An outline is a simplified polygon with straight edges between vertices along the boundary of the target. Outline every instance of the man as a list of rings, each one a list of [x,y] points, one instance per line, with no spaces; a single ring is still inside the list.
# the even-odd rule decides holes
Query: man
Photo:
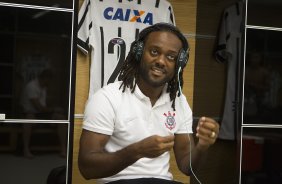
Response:
[[[188,59],[188,44],[186,39],[177,28],[170,24],[164,23],[158,23],[141,31],[137,40],[133,43],[119,75],[119,81],[106,86],[89,98],[85,111],[85,118],[80,142],[79,159],[79,167],[82,174],[86,179],[99,178],[97,183],[152,183],[156,184],[175,183],[169,170],[169,151],[173,148],[178,167],[184,174],[189,175],[191,170],[190,161],[194,169],[203,152],[215,142],[219,128],[219,124],[209,118],[204,117],[199,120],[196,134],[199,139],[197,145],[193,145],[193,137],[188,135],[192,132],[192,112],[181,90],[183,84],[182,71]]]

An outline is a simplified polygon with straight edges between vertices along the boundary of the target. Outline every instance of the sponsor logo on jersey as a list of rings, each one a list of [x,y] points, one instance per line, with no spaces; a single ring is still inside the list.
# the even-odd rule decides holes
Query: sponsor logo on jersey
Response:
[[[112,43],[116,45],[116,44],[120,45],[124,43],[124,40],[120,38],[113,38],[111,41]]]
[[[165,113],[162,115],[166,116],[166,120],[165,124],[166,128],[168,128],[170,130],[174,129],[176,125],[175,119],[174,116],[175,118],[175,113],[171,113],[169,110],[168,113]]]
[[[105,19],[110,20],[115,20],[131,22],[136,22],[151,25],[153,25],[153,13],[148,12],[148,13],[142,10],[125,9],[119,8],[109,7],[104,10],[104,15]]]

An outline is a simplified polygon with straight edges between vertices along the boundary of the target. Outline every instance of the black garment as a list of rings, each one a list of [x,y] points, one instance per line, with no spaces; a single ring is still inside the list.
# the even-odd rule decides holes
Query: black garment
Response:
[[[162,179],[156,178],[140,178],[136,179],[124,179],[111,182],[107,183],[108,184],[183,184],[183,183],[175,181]]]
[[[55,168],[51,170],[47,178],[47,184],[65,184],[66,182],[66,166],[64,165],[62,166],[60,166]]]

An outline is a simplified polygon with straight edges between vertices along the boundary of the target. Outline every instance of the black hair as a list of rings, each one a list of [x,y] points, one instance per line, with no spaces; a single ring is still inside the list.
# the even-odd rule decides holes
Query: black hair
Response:
[[[118,78],[118,80],[122,81],[120,88],[123,88],[123,92],[125,91],[126,87],[130,87],[132,94],[135,90],[135,88],[137,83],[139,79],[139,74],[140,64],[141,62],[136,61],[135,53],[134,50],[134,46],[136,43],[141,41],[145,44],[147,38],[150,33],[155,32],[161,31],[162,32],[170,32],[176,35],[181,41],[183,50],[187,51],[189,50],[189,46],[187,41],[185,37],[180,31],[178,28],[171,24],[165,23],[157,23],[142,30],[139,35],[137,39],[131,44],[131,46],[130,50],[120,71]],[[168,86],[167,91],[170,95],[170,98],[172,102],[172,107],[175,111],[175,100],[176,96],[180,96],[181,89],[180,91],[179,89],[179,84],[182,89],[183,85],[183,71],[182,69],[179,73],[179,82],[178,79],[178,71],[179,65],[178,67],[176,63],[174,78],[173,76],[172,80],[168,82]]]

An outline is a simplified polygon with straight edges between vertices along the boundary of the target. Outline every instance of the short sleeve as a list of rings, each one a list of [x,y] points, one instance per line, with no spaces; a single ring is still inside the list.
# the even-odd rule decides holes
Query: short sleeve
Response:
[[[100,90],[89,98],[86,104],[84,117],[83,128],[84,129],[95,132],[103,134],[111,135],[114,129],[115,112],[111,102],[107,97],[106,94],[102,88],[101,90]]]
[[[192,127],[193,123],[193,120],[192,111],[187,101],[185,96],[182,94],[179,98],[179,107],[177,108],[181,109],[182,114],[182,118],[183,117],[180,125],[178,129],[175,133],[177,134],[188,133],[193,133]]]

